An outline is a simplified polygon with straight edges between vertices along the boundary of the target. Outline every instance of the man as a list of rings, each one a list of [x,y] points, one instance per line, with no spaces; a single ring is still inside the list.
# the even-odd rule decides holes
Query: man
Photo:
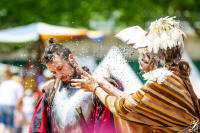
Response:
[[[76,66],[77,65],[72,54],[70,50],[61,44],[57,43],[52,39],[50,39],[49,44],[46,48],[43,56],[42,61],[47,67],[54,75],[58,79],[55,81],[50,81],[46,87],[45,85],[44,93],[45,91],[43,98],[37,106],[33,117],[29,132],[63,132],[67,133],[80,132],[78,133],[85,132],[93,132],[94,123],[94,119],[91,119],[93,110],[92,105],[92,97],[91,93],[86,92],[78,90],[70,85],[72,78],[80,78],[81,74],[80,71],[77,71]]]
[[[14,128],[14,112],[15,108],[18,104],[23,95],[23,86],[19,83],[18,82],[11,79],[12,77],[12,75],[10,71],[10,67],[8,65],[7,69],[4,74],[4,81],[1,83],[0,88],[0,132],[3,133],[4,133],[6,128],[8,128],[10,131],[12,133],[15,131]]]
[[[98,96],[98,97],[115,116],[117,116],[125,121],[125,125],[117,124],[118,132],[129,132],[133,133],[154,132],[198,132],[199,128],[199,124],[200,112],[198,99],[195,94],[190,83],[189,77],[190,69],[189,64],[186,62],[181,60],[184,44],[183,42],[185,35],[181,28],[180,22],[175,21],[174,18],[165,17],[151,23],[148,33],[137,26],[132,27],[124,30],[116,36],[128,44],[134,44],[134,48],[137,48],[139,54],[138,59],[141,71],[146,72],[143,76],[147,81],[145,85],[135,93],[128,95],[126,95],[118,90],[114,87],[107,89],[100,84],[92,76],[85,72],[83,74],[82,79],[72,79],[72,85],[83,90],[92,92]],[[107,92],[113,92],[113,95],[112,95]],[[137,126],[133,125],[137,123]]]

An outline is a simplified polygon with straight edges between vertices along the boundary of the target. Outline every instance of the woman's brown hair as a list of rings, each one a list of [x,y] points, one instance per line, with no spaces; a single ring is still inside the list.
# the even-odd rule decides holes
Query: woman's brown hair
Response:
[[[189,65],[188,62],[184,61],[182,58],[182,54],[183,52],[181,47],[175,46],[177,47],[169,48],[166,50],[162,50],[161,48],[157,54],[153,53],[146,53],[146,55],[149,59],[149,64],[151,64],[152,69],[160,68],[162,67],[166,67],[170,70],[173,71],[179,75],[184,78],[189,77],[190,73],[191,70]]]

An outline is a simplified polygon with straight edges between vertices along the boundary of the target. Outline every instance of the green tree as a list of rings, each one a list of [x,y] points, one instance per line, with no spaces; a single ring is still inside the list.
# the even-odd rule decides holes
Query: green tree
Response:
[[[106,21],[113,17],[114,13],[118,11],[119,15],[115,20],[115,26],[121,27],[134,25],[136,24],[141,25],[144,27],[151,21],[163,16],[175,16],[186,21],[191,25],[198,35],[200,35],[200,9],[199,11],[200,4],[200,0],[103,0],[54,0],[16,0],[12,1],[2,0],[0,2],[0,29],[16,26],[23,25],[31,23],[40,21],[45,22],[52,24],[68,26],[79,27],[89,27],[90,20],[102,20]]]

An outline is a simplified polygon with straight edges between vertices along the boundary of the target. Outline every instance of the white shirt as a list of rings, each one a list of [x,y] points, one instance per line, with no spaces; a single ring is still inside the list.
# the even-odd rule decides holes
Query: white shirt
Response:
[[[25,114],[33,113],[34,107],[34,98],[31,96],[25,96],[23,99],[23,108],[22,109]]]
[[[3,81],[0,86],[0,105],[8,105],[15,106],[17,103],[20,97],[21,98],[23,95],[23,86],[19,83],[17,81],[11,80],[5,80],[7,81]]]

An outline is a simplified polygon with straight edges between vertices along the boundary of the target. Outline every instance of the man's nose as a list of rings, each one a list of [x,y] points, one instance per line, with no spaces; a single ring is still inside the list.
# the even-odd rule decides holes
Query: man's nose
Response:
[[[61,79],[62,77],[62,73],[60,72],[57,73],[57,78]]]

